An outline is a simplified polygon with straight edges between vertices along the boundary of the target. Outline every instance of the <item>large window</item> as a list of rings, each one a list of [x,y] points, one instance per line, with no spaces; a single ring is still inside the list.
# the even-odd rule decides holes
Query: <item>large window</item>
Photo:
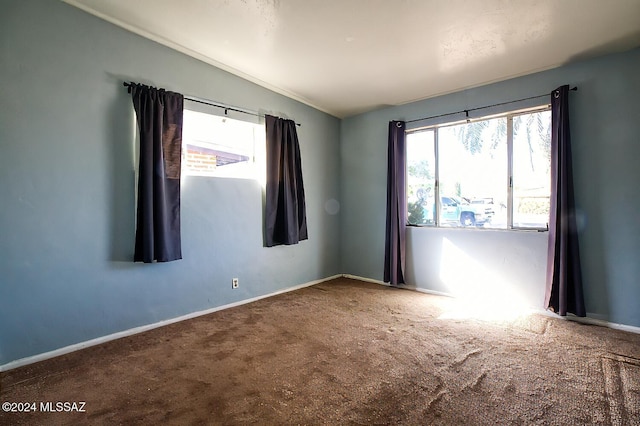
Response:
[[[184,174],[189,175],[242,178],[264,180],[265,138],[265,130],[263,125],[185,109],[183,117],[183,153],[182,168]]]
[[[407,137],[407,204],[409,224],[448,227],[479,227],[499,229],[547,229],[549,217],[550,179],[550,109],[546,107],[533,110],[515,112],[480,120],[436,126],[408,131]]]

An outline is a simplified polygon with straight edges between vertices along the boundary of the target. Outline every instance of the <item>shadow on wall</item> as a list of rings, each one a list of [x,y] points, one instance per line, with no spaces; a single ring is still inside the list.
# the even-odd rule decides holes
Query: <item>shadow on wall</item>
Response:
[[[108,180],[111,186],[108,190],[110,199],[107,205],[110,207],[108,230],[109,230],[109,245],[110,261],[117,262],[133,262],[133,256],[135,240],[135,195],[134,136],[137,129],[134,112],[130,96],[122,86],[123,77],[117,76],[110,76],[116,93],[109,111],[109,128],[105,129],[107,133],[109,159],[111,166],[107,169],[112,173]]]
[[[585,300],[588,316],[604,320],[610,320],[610,298],[608,290],[612,284],[607,265],[607,240],[612,237],[607,232],[614,220],[622,211],[610,194],[615,186],[611,174],[603,164],[610,160],[611,144],[604,144],[596,142],[610,139],[614,120],[604,119],[609,113],[617,117],[620,111],[612,110],[611,106],[595,100],[612,96],[610,84],[600,84],[596,81],[579,81],[579,91],[575,93],[570,112],[574,181],[576,209],[576,214]],[[620,226],[613,227],[619,232],[626,233],[623,226],[624,217],[620,217]],[[598,117],[598,120],[580,120],[581,117]]]

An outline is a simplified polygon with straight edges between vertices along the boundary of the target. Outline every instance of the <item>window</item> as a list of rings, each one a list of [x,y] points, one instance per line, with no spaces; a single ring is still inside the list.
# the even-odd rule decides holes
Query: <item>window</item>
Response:
[[[515,112],[469,122],[442,125],[407,131],[407,199],[408,221],[409,225],[426,225],[445,227],[479,227],[499,229],[547,229],[549,217],[550,183],[550,111],[548,107]]]
[[[183,117],[183,151],[182,166],[183,174],[188,175],[241,178],[264,180],[265,136],[264,125],[229,118],[185,109]]]
[[[550,198],[550,165],[551,123],[550,111],[522,114],[513,117],[513,223],[513,227],[530,228],[547,228],[549,218]]]
[[[436,175],[435,170],[435,130],[427,130],[408,135],[406,144],[407,156],[407,186],[408,208],[408,221],[412,224],[427,224],[431,225],[435,224],[435,179]]]

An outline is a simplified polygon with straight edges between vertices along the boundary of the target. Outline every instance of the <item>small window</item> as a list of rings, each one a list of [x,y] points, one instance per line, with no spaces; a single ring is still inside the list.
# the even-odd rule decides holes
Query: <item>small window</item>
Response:
[[[550,199],[550,190],[551,118],[550,111],[544,111],[513,116],[513,226],[520,228],[546,228],[549,219]]]
[[[185,109],[183,117],[183,148],[182,169],[184,175],[240,178],[263,180],[265,141],[265,130],[263,125]]]
[[[517,111],[467,122],[446,124],[408,131],[406,142],[407,174],[407,213],[409,225],[452,227],[478,227],[500,229],[548,229],[550,192],[550,135],[551,114],[548,106],[522,111]]]
[[[409,223],[417,225],[435,225],[435,167],[434,132],[432,130],[413,134],[412,138],[407,138],[407,167],[408,171],[407,176],[408,217]]]
[[[441,197],[440,216],[439,226],[454,227],[464,226],[468,227],[507,228],[506,212],[496,211],[494,207],[485,204],[482,200],[495,199],[506,204],[507,200],[507,146],[506,117],[491,119],[438,128],[439,190]]]

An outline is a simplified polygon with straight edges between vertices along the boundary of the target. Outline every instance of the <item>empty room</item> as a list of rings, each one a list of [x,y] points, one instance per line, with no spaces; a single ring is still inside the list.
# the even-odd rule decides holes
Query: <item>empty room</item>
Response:
[[[559,0],[307,0],[1,0],[0,11],[0,425],[65,424],[168,424],[639,425],[640,415],[640,0]]]

